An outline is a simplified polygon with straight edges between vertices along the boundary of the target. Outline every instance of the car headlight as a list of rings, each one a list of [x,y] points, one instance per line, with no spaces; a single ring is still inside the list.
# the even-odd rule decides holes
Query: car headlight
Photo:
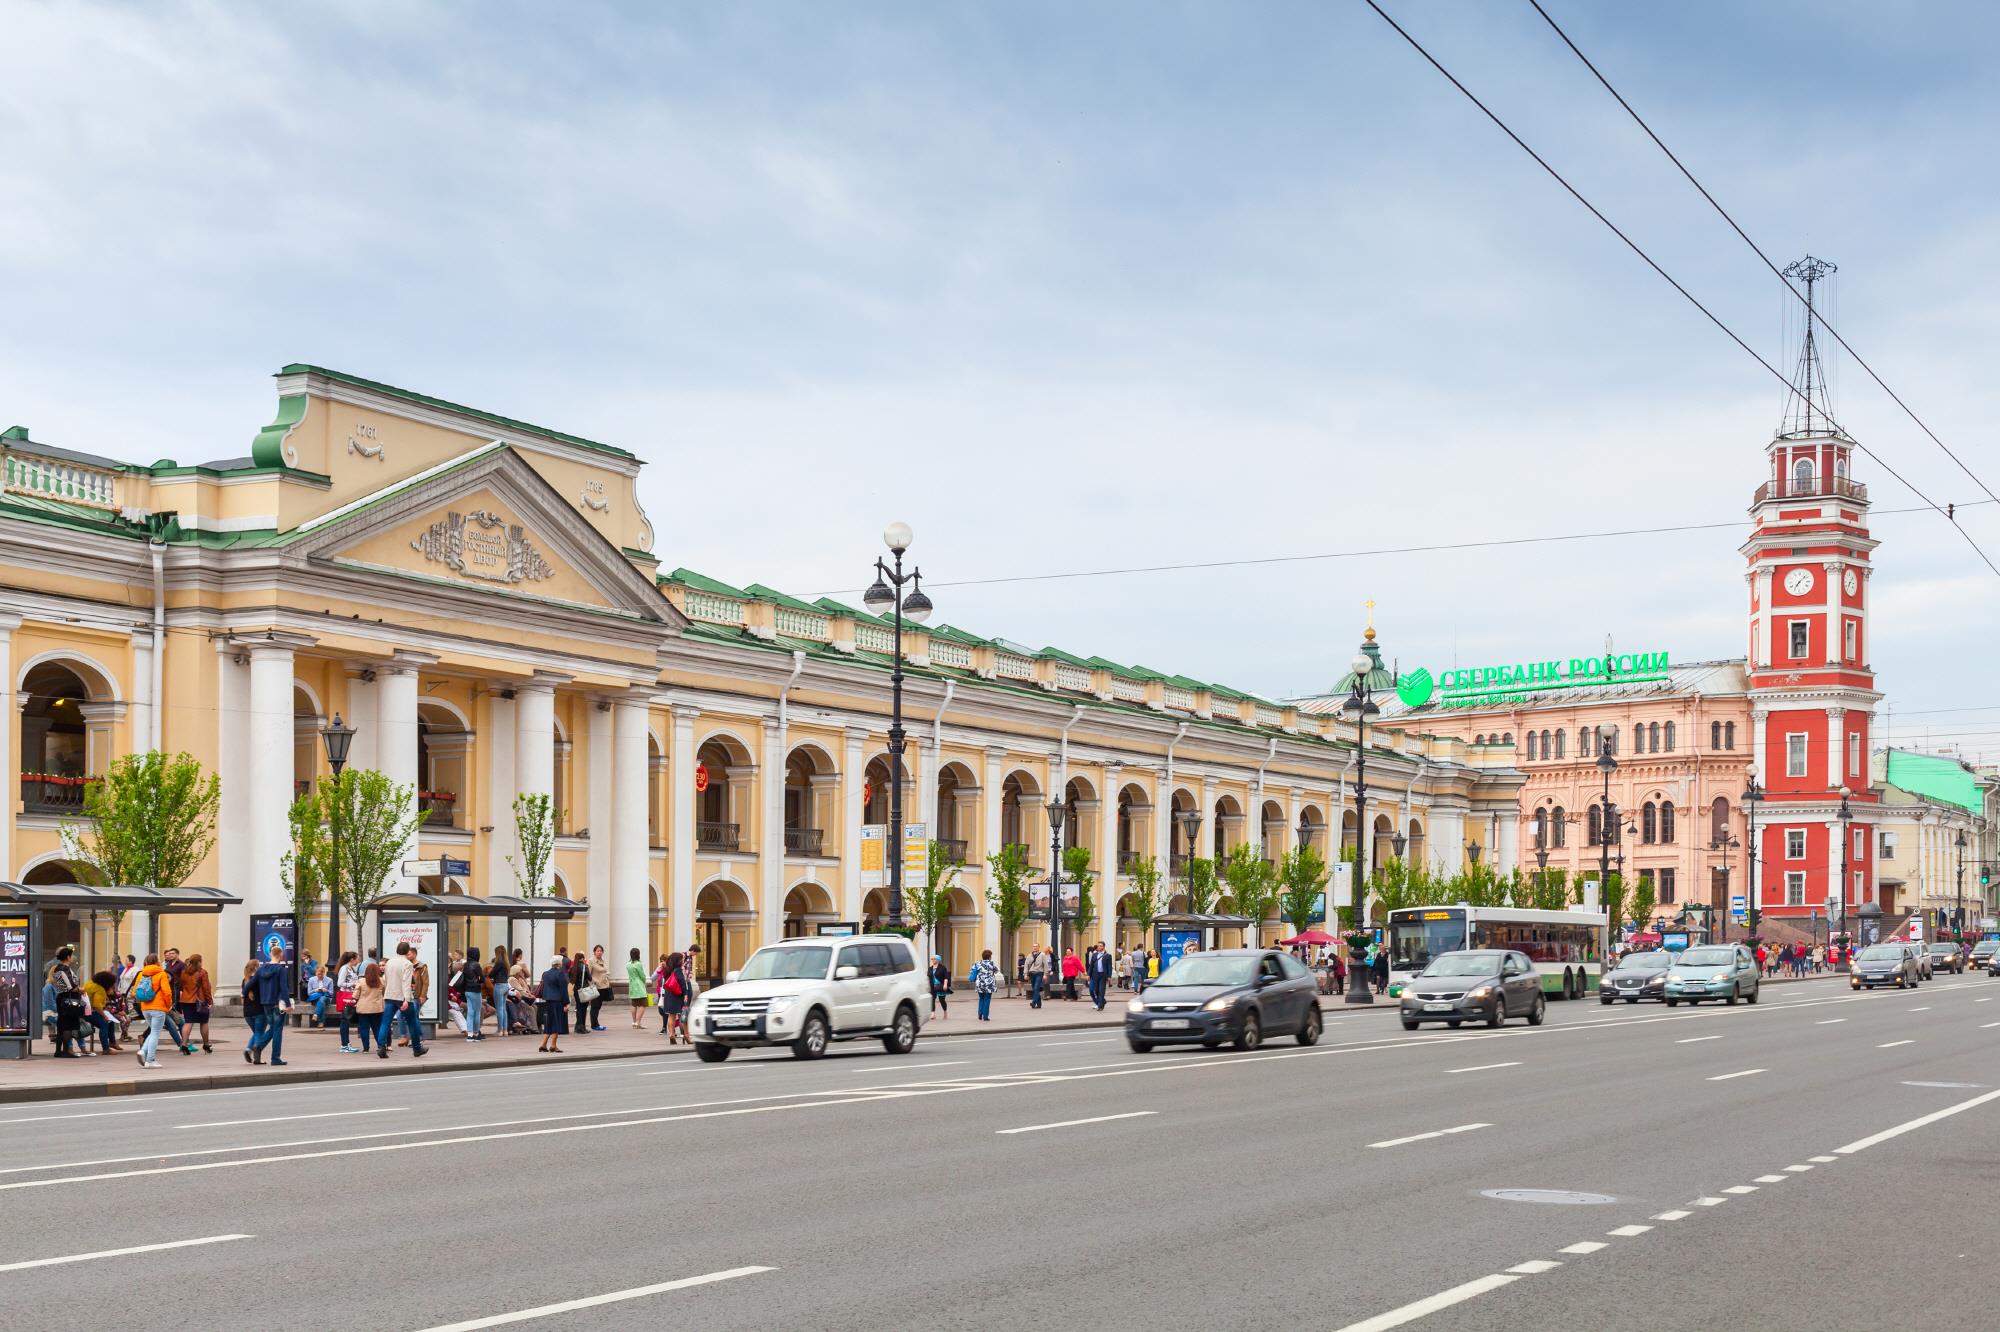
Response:
[[[1212,999],[1203,1005],[1204,1011],[1215,1012],[1223,1012],[1231,1008],[1236,1001],[1236,995],[1221,995]]]
[[[1136,997],[1128,1001],[1126,1011],[1131,1014],[1142,1014],[1145,1010],[1146,1006],[1142,1000]]]
[[[798,1001],[798,995],[774,997],[768,1005],[768,1012],[774,1015],[784,1012]]]
[[[1468,992],[1467,998],[1477,1000],[1490,999],[1495,993],[1495,987],[1489,984],[1480,986]]]

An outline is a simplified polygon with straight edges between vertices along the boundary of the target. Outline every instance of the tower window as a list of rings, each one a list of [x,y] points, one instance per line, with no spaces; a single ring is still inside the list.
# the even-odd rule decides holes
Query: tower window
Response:
[[[1789,638],[1789,656],[1796,659],[1808,656],[1810,622],[1805,620],[1793,620],[1788,622]]]
[[[1785,836],[1786,859],[1793,860],[1805,859],[1806,853],[1806,834],[1804,829],[1786,829]]]
[[[1808,457],[1798,457],[1792,467],[1793,491],[1794,495],[1809,495],[1815,492],[1813,461]]]
[[[1861,773],[1861,736],[1859,732],[1849,732],[1847,739],[1848,774],[1853,777],[1859,777]]]
[[[1531,762],[1539,758],[1539,738],[1537,733],[1532,731],[1527,734],[1526,751],[1526,759]]]
[[[1786,776],[1795,778],[1804,778],[1807,774],[1808,736],[1804,733],[1788,733],[1786,737],[1787,747],[1787,765]]]
[[[1719,751],[1722,747],[1722,723],[1718,721],[1711,721],[1711,751]]]
[[[1855,620],[1849,619],[1844,622],[1843,630],[1844,634],[1844,655],[1846,660],[1851,663],[1857,660],[1857,633],[1858,625]]]

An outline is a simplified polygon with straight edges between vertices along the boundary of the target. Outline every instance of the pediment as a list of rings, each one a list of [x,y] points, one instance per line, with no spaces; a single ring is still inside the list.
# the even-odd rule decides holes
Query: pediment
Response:
[[[679,626],[680,616],[644,575],[554,491],[538,472],[504,445],[495,444],[449,466],[350,504],[306,525],[289,554],[354,570],[413,576],[472,594],[491,593],[628,614]]]

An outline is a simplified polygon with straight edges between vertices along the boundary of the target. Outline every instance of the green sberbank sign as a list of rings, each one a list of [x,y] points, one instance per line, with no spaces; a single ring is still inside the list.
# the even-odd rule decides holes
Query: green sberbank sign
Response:
[[[1482,707],[1527,700],[1537,695],[1567,689],[1664,680],[1669,671],[1669,653],[1650,652],[1539,660],[1515,664],[1447,670],[1435,676],[1422,667],[1399,677],[1396,688],[1399,701],[1412,708],[1433,704],[1441,708]]]

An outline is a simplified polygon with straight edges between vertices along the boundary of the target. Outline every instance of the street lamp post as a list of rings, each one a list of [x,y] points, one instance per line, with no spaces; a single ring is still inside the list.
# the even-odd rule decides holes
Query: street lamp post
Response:
[[[918,625],[927,620],[934,606],[921,589],[921,570],[914,565],[906,575],[902,558],[914,540],[912,530],[906,523],[893,522],[884,529],[883,540],[893,554],[893,568],[886,566],[879,556],[875,563],[877,578],[864,594],[864,603],[878,615],[886,606],[893,610],[892,709],[889,743],[891,762],[889,849],[889,928],[900,930],[903,924],[903,834],[902,797],[905,733],[902,723],[904,660],[902,637],[905,618]],[[911,590],[906,594],[902,591],[907,583]]]
[[[1746,809],[1748,867],[1746,885],[1746,895],[1748,938],[1754,942],[1758,936],[1760,911],[1758,905],[1761,892],[1757,869],[1758,851],[1757,832],[1755,823],[1757,808],[1764,800],[1764,794],[1753,776],[1748,781],[1741,799]]]
[[[1741,843],[1725,828],[1722,836],[1711,836],[1710,850],[1721,850],[1723,854],[1723,900],[1722,908],[1723,916],[1721,942],[1727,942],[1729,910],[1728,905],[1730,874],[1729,851],[1740,847]],[[1711,903],[1711,926],[1714,907]]]
[[[1835,930],[1835,936],[1844,936],[1846,932],[1845,920],[1848,900],[1851,889],[1850,854],[1851,846],[1851,822],[1854,816],[1849,803],[1851,789],[1843,785],[1840,789],[1840,803],[1836,814],[1840,824],[1841,848],[1841,875],[1839,897],[1839,922]],[[1841,966],[1842,971],[1847,969],[1846,959],[1843,955]]]
[[[1363,929],[1368,877],[1368,839],[1371,832],[1366,825],[1366,735],[1368,719],[1379,714],[1380,709],[1372,700],[1367,678],[1375,665],[1368,653],[1360,652],[1351,661],[1354,680],[1349,696],[1341,706],[1356,722],[1356,799],[1357,859],[1350,893],[1353,930]],[[1372,990],[1350,948],[1347,992],[1343,1001],[1349,1004],[1373,1004]]]
[[[329,767],[335,780],[335,796],[330,815],[331,881],[329,885],[329,907],[328,940],[325,965],[337,966],[340,955],[340,929],[341,903],[339,895],[340,863],[341,809],[343,805],[338,780],[348,760],[355,729],[343,723],[340,714],[336,711],[332,723],[321,732]],[[297,923],[302,937],[304,921]]]
[[[1962,942],[1965,922],[1964,891],[1965,853],[1968,843],[1964,830],[1960,829],[1957,835],[1955,845],[1958,855],[1956,894],[1957,901],[1956,914],[1953,924],[1955,937]]]
[[[1598,829],[1600,848],[1599,904],[1606,899],[1610,871],[1611,843],[1619,815],[1611,800],[1610,787],[1611,777],[1618,765],[1610,749],[1610,742],[1601,734],[1598,740],[1599,755],[1595,766],[1603,776],[1603,792]]]
[[[1061,929],[1060,878],[1062,858],[1062,837],[1065,823],[1066,806],[1060,797],[1052,797],[1047,807],[1051,836],[1051,861],[1049,902],[1050,942],[1052,961],[1059,961],[1061,954]]]

